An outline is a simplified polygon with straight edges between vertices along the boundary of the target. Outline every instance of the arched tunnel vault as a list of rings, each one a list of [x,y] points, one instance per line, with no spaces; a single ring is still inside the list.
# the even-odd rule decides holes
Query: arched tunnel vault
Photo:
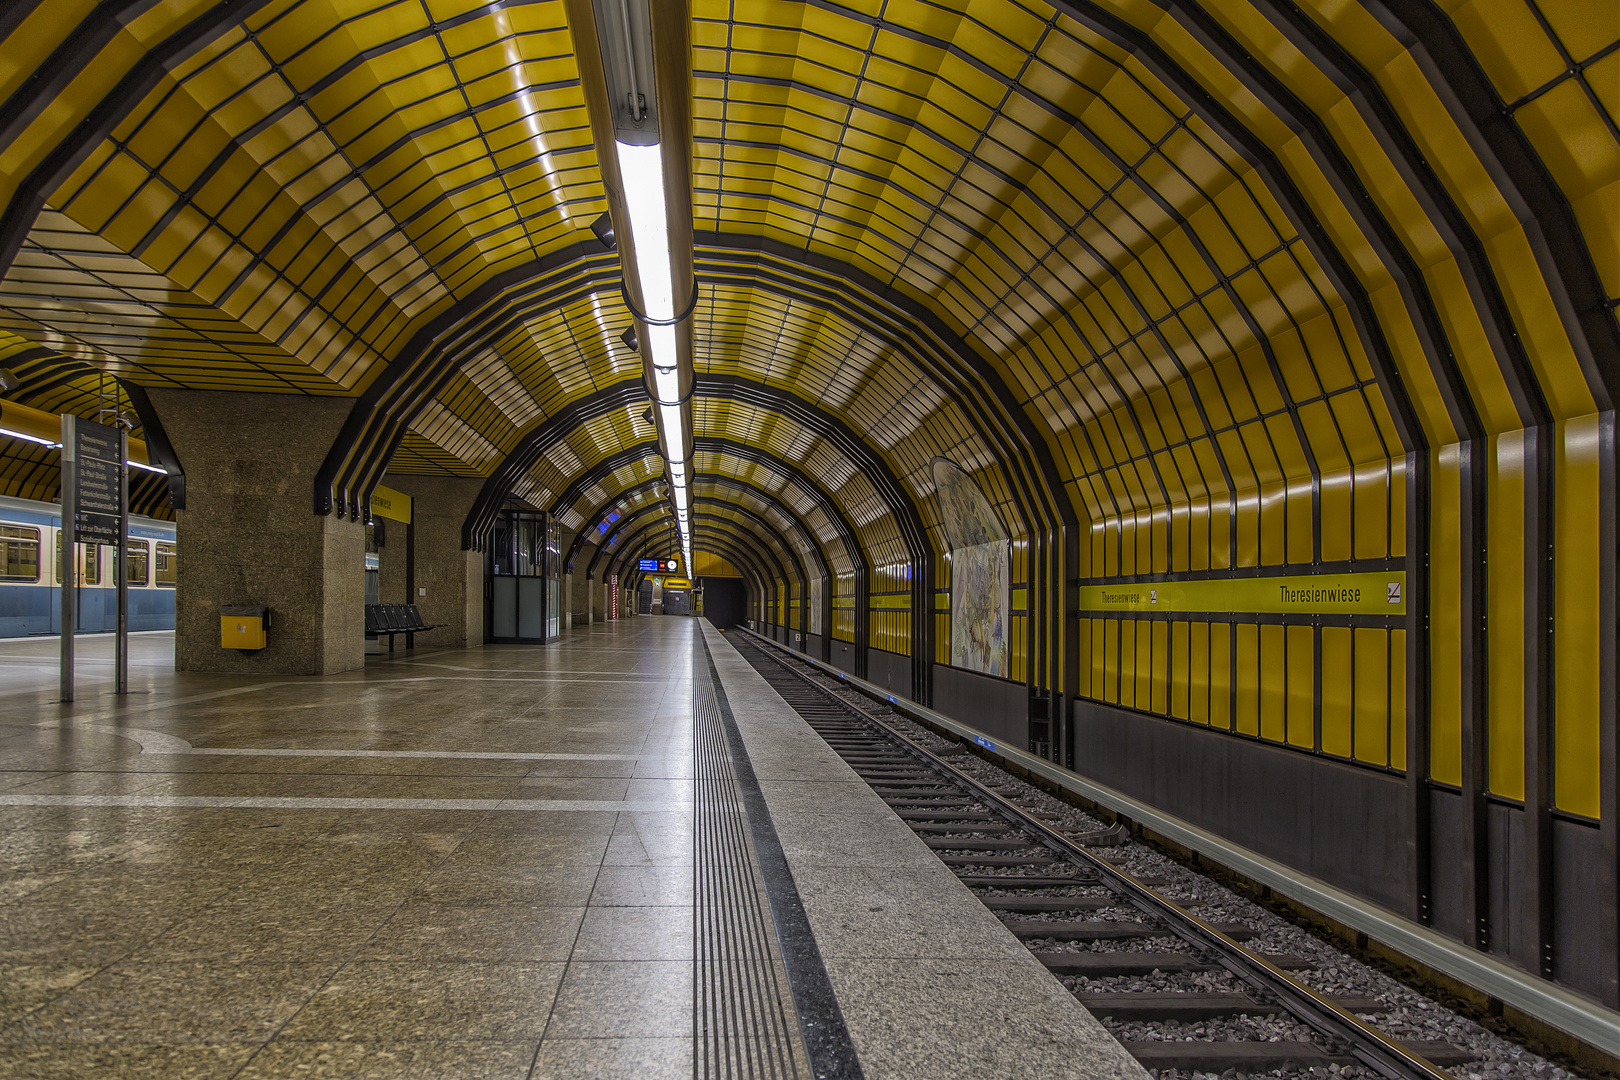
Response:
[[[1343,766],[1398,787],[1405,861],[1343,885],[1568,984],[1620,1005],[1620,929],[1606,922],[1598,961],[1551,949],[1556,847],[1587,844],[1617,889],[1614,396],[1620,380],[1620,130],[1613,88],[1618,29],[1597,4],[1185,0],[940,4],[892,0],[880,20],[851,4],[776,1],[690,9],[699,437],[743,444],[816,481],[855,539],[803,519],[840,584],[832,633],[911,658],[912,692],[927,700],[936,666],[950,676],[951,580],[930,459],[956,460],[977,480],[1012,539],[1013,680],[1055,709],[1051,753],[1063,759],[1076,716],[1143,716]],[[361,0],[107,0],[79,17],[24,0],[0,13],[0,343],[22,404],[94,417],[107,384],[121,409],[151,388],[352,398],[348,421],[310,485],[315,512],[362,517],[383,471],[487,478],[470,545],[508,493],[544,509],[603,461],[631,455],[556,511],[581,514],[653,479],[639,357],[621,346],[620,261],[588,231],[606,203],[563,4]],[[1099,608],[1094,587],[1355,573],[1404,574],[1401,613],[1364,623],[1238,611],[1155,613]],[[0,437],[0,493],[48,498],[55,449]],[[1511,867],[1494,853],[1489,814],[1509,805],[1527,821]],[[1516,883],[1511,927],[1491,936],[1492,903],[1483,866]],[[771,465],[720,453],[711,471],[755,483]],[[834,546],[870,578],[858,614]],[[1463,852],[1464,870],[1437,869],[1435,844]]]

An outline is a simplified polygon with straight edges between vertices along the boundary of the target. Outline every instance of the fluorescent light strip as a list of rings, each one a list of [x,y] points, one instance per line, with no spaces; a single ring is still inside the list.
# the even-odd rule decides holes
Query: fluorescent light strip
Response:
[[[125,464],[129,466],[151,472],[166,474],[166,469],[151,465],[130,460],[126,460]]]
[[[663,434],[683,553],[690,567],[689,496],[685,463],[688,456],[679,404],[678,348],[675,327],[667,324],[675,315],[669,234],[660,145],[636,146],[616,141],[616,150],[630,223],[631,242],[640,279],[643,309],[647,320],[645,346],[654,370],[654,393],[659,405],[659,426]]]
[[[41,438],[9,429],[0,428],[0,435],[27,441],[52,448],[59,448],[61,444],[56,441]]]

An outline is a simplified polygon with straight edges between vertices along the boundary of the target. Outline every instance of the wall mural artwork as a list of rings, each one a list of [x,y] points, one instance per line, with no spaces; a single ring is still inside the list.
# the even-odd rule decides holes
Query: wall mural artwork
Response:
[[[812,578],[809,583],[809,623],[808,634],[819,635],[823,633],[821,609],[822,605],[822,584],[820,578]]]
[[[972,477],[952,462],[936,457],[931,464],[944,531],[951,553],[952,580],[951,665],[1004,678],[1008,670],[1007,636],[1010,604],[1008,536],[995,511]]]

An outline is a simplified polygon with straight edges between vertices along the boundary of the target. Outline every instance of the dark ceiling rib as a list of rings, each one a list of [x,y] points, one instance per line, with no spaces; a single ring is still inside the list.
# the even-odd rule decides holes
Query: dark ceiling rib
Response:
[[[913,558],[930,547],[921,516],[892,470],[847,423],[782,390],[763,384],[728,376],[699,375],[694,392],[699,397],[739,400],[786,416],[826,439],[863,473],[889,509]],[[532,429],[488,478],[463,527],[463,547],[480,550],[489,529],[515,483],[550,447],[590,417],[644,401],[645,387],[637,377],[578,400]]]
[[[370,495],[415,413],[445,387],[464,362],[537,315],[587,295],[619,292],[620,280],[617,258],[588,241],[502,275],[449,309],[415,335],[357,401],[315,481],[316,511],[365,515]],[[918,303],[888,314],[874,300],[787,276],[770,260],[800,266],[891,301],[883,286],[850,265],[742,237],[710,233],[705,243],[726,254],[724,263],[706,264],[699,251],[698,271],[704,281],[732,278],[739,261],[753,268],[747,283],[820,304],[901,350],[919,370],[932,376],[997,455],[1030,530],[1078,520],[1050,452],[1031,420],[991,366]],[[936,349],[917,348],[897,329],[910,323],[938,342],[938,353],[958,365],[935,360]],[[570,259],[581,262],[579,279],[569,277]]]
[[[850,287],[834,296],[831,289],[818,290],[824,302],[843,315],[865,294],[879,300],[939,342],[943,353],[960,364],[982,390],[977,394],[957,394],[954,401],[967,412],[986,441],[997,448],[1003,457],[1012,456],[1024,462],[1024,476],[1037,477],[1044,490],[1034,490],[1017,470],[1008,470],[1016,492],[1020,492],[1029,528],[1036,529],[1037,510],[1050,526],[1077,524],[1078,518],[1049,447],[1030,416],[998,372],[976,350],[922,304],[849,264],[764,237],[702,231],[694,234],[694,245],[728,252],[732,259],[745,258],[762,271],[769,270],[761,255],[797,265],[838,280]],[[943,387],[956,382],[961,389],[969,388],[962,371],[948,371],[931,362],[930,349],[910,349],[908,354]],[[719,268],[703,264],[704,280],[711,282],[724,278]],[[979,399],[986,394],[995,407],[986,407]],[[903,335],[884,334],[892,340],[904,340]]]
[[[611,556],[618,548],[618,544],[626,535],[628,530],[638,521],[643,521],[650,514],[667,514],[669,508],[662,503],[653,503],[638,509],[615,523],[615,527],[598,547],[587,569],[587,578],[594,578],[595,569],[600,559]],[[665,520],[660,516],[659,521]]]
[[[699,473],[693,473],[693,486],[704,483],[718,484],[746,491],[793,522],[795,528],[817,554],[823,568],[829,565],[825,551],[796,511],[782,503],[770,492],[757,486],[728,476]],[[563,564],[567,572],[572,573],[577,557],[591,533],[599,532],[604,518],[614,505],[629,496],[655,487],[663,482],[660,477],[643,482],[612,497],[586,519],[586,526],[577,533]]]
[[[720,519],[709,522],[721,535],[732,537],[734,551],[746,551],[760,578],[762,588],[769,590],[775,580],[788,581],[788,576],[781,562],[767,545],[760,545],[760,538],[735,523]],[[643,526],[635,533],[627,537],[606,554],[608,560],[607,571],[629,577],[627,569],[621,568],[638,548],[647,533],[666,526],[673,526],[674,516],[670,515]]]
[[[1327,234],[1308,202],[1274,152],[1221,101],[1212,95],[1151,36],[1100,5],[1081,0],[1053,0],[1056,7],[1093,32],[1128,51],[1154,75],[1173,89],[1189,106],[1260,173],[1351,312],[1407,450],[1426,448],[1428,441],[1394,359],[1394,354],[1368,293],[1345,256]],[[1415,264],[1315,114],[1284,89],[1283,98],[1269,92],[1276,82],[1259,62],[1239,49],[1234,54],[1193,25],[1187,30],[1243,81],[1305,141],[1341,194],[1346,211],[1354,217],[1416,311],[1418,333],[1424,342],[1455,427],[1467,437],[1479,431],[1479,420],[1433,300]],[[1188,4],[1167,0],[1165,6],[1172,14],[1187,15]]]
[[[266,5],[270,0],[223,0],[149,50],[69,135],[24,179],[0,218],[0,277],[10,267],[49,196],[77,169],[164,77],[169,70]],[[51,79],[76,77],[94,58],[100,47],[87,55],[78,55],[95,36],[121,33],[126,15],[150,7],[148,0],[103,3],[93,15],[108,20],[86,27],[86,37],[80,40],[77,33],[62,48],[80,41],[72,55],[53,55],[40,70],[52,72]],[[9,145],[16,133],[14,120],[0,135],[0,145]],[[42,83],[38,89],[54,97],[56,86]],[[18,101],[19,116],[32,106]]]
[[[693,472],[694,506],[699,508],[713,497],[709,495],[700,497],[695,493],[699,485],[707,484],[711,490],[717,488],[728,489],[746,494],[757,500],[766,509],[773,510],[788,520],[803,542],[804,552],[785,541],[792,539],[767,519],[760,519],[763,524],[768,524],[784,541],[784,549],[800,562],[804,580],[808,581],[811,567],[807,561],[805,551],[813,555],[823,576],[827,576],[831,565],[825,549],[797,512],[791,507],[783,503],[770,492],[751,483],[727,475]],[[730,509],[738,506],[725,498],[716,501]],[[753,517],[760,518],[752,509],[741,507]]]
[[[357,400],[315,478],[315,513],[361,516],[368,512],[370,495],[414,415],[447,384],[465,361],[479,354],[537,310],[553,309],[600,291],[617,291],[620,273],[616,262],[594,240],[560,249],[539,260],[493,277],[420,330]]]
[[[1361,0],[1382,22],[1395,24],[1397,38],[1413,38],[1422,47],[1410,51],[1431,82],[1452,92],[1451,117],[1461,126],[1471,126],[1480,138],[1468,140],[1477,148],[1482,140],[1493,153],[1481,156],[1483,164],[1505,196],[1511,191],[1524,201],[1524,211],[1517,214],[1532,245],[1542,238],[1549,254],[1541,262],[1542,272],[1556,271],[1547,281],[1558,306],[1570,305],[1586,341],[1572,340],[1595,394],[1602,389],[1607,398],[1598,404],[1600,410],[1612,409],[1620,395],[1620,322],[1615,318],[1592,253],[1569,202],[1518,124],[1453,22],[1432,0]],[[1554,285],[1561,283],[1564,297]]]
[[[1415,192],[1422,192],[1428,222],[1443,238],[1448,249],[1457,255],[1458,268],[1471,285],[1470,293],[1484,302],[1475,304],[1523,420],[1527,425],[1547,423],[1550,418],[1546,400],[1482,242],[1379,84],[1356,59],[1321,26],[1292,3],[1261,0],[1257,5],[1280,32],[1292,31],[1293,43],[1327,74],[1355,89],[1352,97],[1367,103],[1363,118],[1379,135],[1379,142],[1399,165],[1400,171]],[[1208,13],[1202,13],[1200,28],[1211,34],[1219,25]],[[1292,95],[1282,80],[1272,76],[1271,93]],[[1344,170],[1354,170],[1354,165],[1340,150]],[[1592,388],[1599,393],[1607,389],[1600,382]],[[1303,103],[1294,98],[1293,107],[1304,109]],[[1237,47],[1228,37],[1229,51]]]
[[[186,480],[184,470],[177,453],[168,439],[158,413],[152,405],[144,387],[119,379],[119,383],[140,418],[150,464],[162,466],[166,474],[166,484],[170,505],[175,510],[184,510],[186,506]]]
[[[766,467],[787,478],[814,501],[836,529],[852,563],[861,563],[864,559],[852,524],[828,492],[795,465],[762,449],[732,440],[700,436],[693,441],[696,453],[714,453],[728,455]],[[560,513],[574,505],[585,491],[611,473],[629,463],[658,455],[657,442],[648,441],[628,448],[604,459],[586,471],[552,504],[551,513]],[[588,523],[594,524],[614,502],[659,481],[654,479],[612,496]],[[587,530],[582,529],[564,565],[572,566],[577,548],[581,546]]]
[[[754,484],[724,475],[693,473],[694,485],[705,483],[734,488],[747,492],[762,503],[793,522],[793,526],[811,549],[815,551],[824,574],[830,574],[830,562],[825,548],[796,511],[779,500],[773,493]],[[601,535],[605,518],[615,505],[633,495],[657,487],[662,479],[652,479],[611,497],[586,519],[586,526],[577,533],[563,562],[566,572],[572,573],[578,556],[592,534]]]
[[[807,564],[801,555],[780,531],[766,519],[753,511],[736,503],[723,503],[712,508],[715,512],[706,512],[697,508],[698,504],[694,500],[694,538],[700,535],[699,528],[705,520],[712,525],[719,522],[729,522],[740,529],[749,525],[770,548],[772,539],[776,541],[771,553],[777,557],[784,570],[796,572],[798,581],[807,588],[810,577]],[[723,516],[727,514],[736,515],[743,520]]]
[[[623,520],[597,551],[587,569],[587,579],[594,580],[599,560],[607,558],[607,570],[612,571],[617,564],[639,552],[637,545],[648,532],[672,523],[673,517],[668,504],[656,503],[640,509]],[[742,524],[716,515],[694,512],[693,519],[707,519],[711,525],[724,522],[762,546],[758,554],[767,555],[779,578],[788,580],[787,567],[791,564],[800,570],[802,580],[803,569],[791,549],[769,523],[746,511],[742,511],[760,531],[744,530]],[[644,523],[632,533],[631,528],[637,521],[642,521],[649,515],[657,515],[655,520]]]

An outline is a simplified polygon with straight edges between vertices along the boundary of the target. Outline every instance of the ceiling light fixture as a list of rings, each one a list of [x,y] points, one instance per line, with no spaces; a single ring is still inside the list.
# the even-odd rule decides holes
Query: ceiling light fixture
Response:
[[[602,244],[609,250],[616,250],[617,242],[610,214],[602,213],[590,225],[591,230]]]
[[[675,98],[687,93],[685,79],[674,80],[675,71],[665,72],[665,95],[661,98],[654,57],[654,21],[657,16],[665,57],[689,55],[684,28],[690,20],[684,4],[662,3],[656,14],[647,0],[574,0],[573,9],[582,13],[587,3],[593,19],[606,93],[606,110],[597,105],[591,115],[599,148],[611,137],[618,190],[609,187],[610,212],[591,226],[605,244],[604,230],[618,244],[625,270],[623,299],[636,321],[620,338],[629,349],[641,352],[670,483],[670,497],[676,508],[682,552],[689,556],[691,540],[687,465],[691,452],[690,388],[692,368],[681,347],[690,341],[690,328],[682,326],[696,308],[697,288],[693,277],[690,298],[685,295],[690,271],[690,240],[683,221],[672,221],[673,214],[688,215],[689,206],[671,206],[671,193],[688,192],[690,177],[666,175],[666,157],[679,169],[680,158],[667,156],[660,120],[668,112],[672,139],[686,140],[684,107]],[[674,240],[680,237],[682,266],[677,266]]]

